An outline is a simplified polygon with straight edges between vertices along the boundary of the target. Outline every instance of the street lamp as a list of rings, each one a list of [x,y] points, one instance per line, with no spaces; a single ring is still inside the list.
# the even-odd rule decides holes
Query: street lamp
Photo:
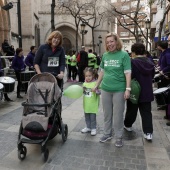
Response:
[[[101,48],[102,38],[100,34],[98,38],[99,39],[99,43],[97,44],[99,47],[99,57],[101,54]]]
[[[150,24],[151,22],[148,18],[146,22],[145,20],[146,31],[147,29],[146,37],[147,35],[146,42],[146,52],[148,49],[148,31],[150,28]]]
[[[13,9],[13,3],[17,3],[17,7],[18,21],[18,33],[19,47],[22,48],[22,38],[21,23],[21,11],[20,0],[17,1],[19,2],[10,2],[4,6],[2,6],[2,10],[3,9],[7,11],[11,9],[12,7]]]
[[[139,43],[142,43],[142,34],[140,30],[138,33],[138,39]]]
[[[81,23],[81,32],[80,32],[82,35],[82,46],[84,46],[84,35],[89,31],[85,30],[85,25],[86,27],[85,23]]]

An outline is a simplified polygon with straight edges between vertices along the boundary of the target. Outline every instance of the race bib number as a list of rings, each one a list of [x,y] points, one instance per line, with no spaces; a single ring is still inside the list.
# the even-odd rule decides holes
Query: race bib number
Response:
[[[85,97],[91,97],[92,95],[91,88],[86,88],[85,87],[84,92]]]
[[[48,57],[48,67],[55,67],[59,66],[59,57]]]

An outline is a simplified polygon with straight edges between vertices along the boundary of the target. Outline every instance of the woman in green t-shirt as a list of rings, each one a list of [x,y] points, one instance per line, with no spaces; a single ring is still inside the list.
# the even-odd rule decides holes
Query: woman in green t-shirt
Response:
[[[72,52],[72,56],[70,57],[71,63],[70,62],[71,68],[71,70],[73,82],[77,82],[76,78],[77,76],[77,63],[76,52],[74,49]]]
[[[99,77],[97,81],[96,88],[99,87],[99,86],[101,82],[101,89],[102,101],[104,116],[104,134],[102,138],[101,136],[100,142],[105,142],[108,140],[112,139],[112,125],[113,127],[116,141],[115,144],[116,147],[122,147],[123,145],[122,137],[123,133],[123,115],[125,107],[125,101],[130,97],[130,93],[131,87],[130,89],[131,75],[131,65],[130,58],[127,52],[126,51],[122,51],[122,44],[117,34],[113,33],[110,33],[106,35],[105,39],[105,43],[106,51],[103,55],[102,60],[100,66],[101,70],[99,74]]]

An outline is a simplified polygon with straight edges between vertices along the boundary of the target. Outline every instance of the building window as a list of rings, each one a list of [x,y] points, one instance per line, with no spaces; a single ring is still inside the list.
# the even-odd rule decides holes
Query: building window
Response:
[[[129,40],[123,40],[121,41],[125,44],[128,44],[129,42]]]
[[[122,6],[121,9],[122,10],[129,10],[130,9],[129,6],[125,5],[126,6]]]
[[[125,15],[122,15],[122,19],[129,19],[129,17]]]
[[[59,3],[64,2],[68,2],[68,0],[58,0]]]
[[[116,3],[118,1],[116,0],[111,0],[111,3]]]
[[[120,36],[129,36],[129,32],[120,32]]]

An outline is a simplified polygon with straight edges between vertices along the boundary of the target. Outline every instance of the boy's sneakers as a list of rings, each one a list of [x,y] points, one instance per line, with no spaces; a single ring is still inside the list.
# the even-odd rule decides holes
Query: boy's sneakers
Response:
[[[125,129],[130,132],[132,131],[132,127],[128,127],[124,126],[124,130]]]
[[[153,140],[152,139],[152,134],[151,133],[147,133],[145,134],[144,132],[144,138],[148,140],[149,141]]]
[[[91,135],[94,136],[96,135],[96,129],[92,129],[91,131]]]
[[[91,129],[90,129],[86,127],[80,131],[83,133],[86,133],[91,132]]]
[[[115,146],[118,147],[122,147],[123,145],[123,143],[122,138],[118,138],[117,140],[116,138]]]
[[[100,142],[104,143],[105,142],[112,139],[112,136],[104,136],[100,138]]]

